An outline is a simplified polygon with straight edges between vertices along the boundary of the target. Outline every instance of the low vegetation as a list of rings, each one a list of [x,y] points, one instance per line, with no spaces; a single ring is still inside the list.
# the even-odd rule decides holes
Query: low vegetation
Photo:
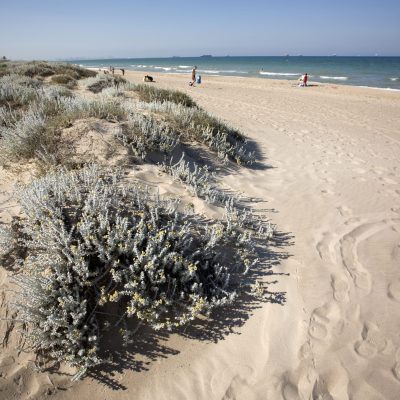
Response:
[[[52,357],[60,361],[67,361],[82,373],[89,367],[100,362],[98,354],[101,325],[97,317],[105,312],[109,303],[119,303],[122,315],[138,318],[156,329],[169,329],[185,324],[200,314],[208,314],[212,309],[232,302],[236,296],[233,274],[246,272],[253,261],[251,235],[241,231],[234,221],[226,222],[205,223],[201,218],[176,211],[176,202],[163,200],[143,189],[122,184],[119,176],[90,165],[77,172],[58,171],[32,183],[18,193],[25,216],[20,228],[27,254],[23,262],[23,273],[15,278],[21,289],[17,306],[20,318],[30,324],[29,339],[34,349],[49,351]],[[231,249],[228,255],[224,250],[227,245]]]
[[[44,78],[55,75],[68,75],[77,80],[90,77],[96,76],[96,72],[92,71],[67,63],[52,63],[41,61],[34,61],[32,62],[11,62],[5,63],[6,67],[0,69],[0,75],[6,75],[12,73],[33,78],[33,77]]]
[[[117,89],[121,85],[126,89],[129,87],[127,86],[128,82],[120,76],[106,75],[99,75],[95,77],[86,79],[84,83],[87,89],[93,93],[100,93],[103,89],[112,87]]]
[[[175,104],[179,104],[185,107],[197,107],[196,103],[195,103],[191,97],[184,93],[179,91],[169,90],[153,87],[149,85],[143,84],[139,84],[134,87],[134,91],[139,95],[140,100],[148,103],[157,102],[163,103],[166,102],[170,102]]]
[[[245,285],[241,277],[257,263],[255,245],[258,239],[268,239],[272,234],[271,226],[255,216],[250,209],[240,205],[240,199],[219,189],[217,177],[204,165],[186,162],[184,156],[177,162],[172,162],[172,154],[179,147],[199,144],[217,154],[225,162],[233,160],[240,164],[251,164],[255,158],[242,134],[201,109],[185,94],[127,82],[122,77],[94,76],[92,72],[70,64],[28,63],[8,63],[0,80],[0,162],[3,166],[16,161],[34,160],[51,164],[51,171],[18,190],[18,196],[23,213],[22,219],[11,228],[0,227],[0,258],[11,253],[20,272],[13,279],[19,289],[16,304],[19,319],[28,325],[26,337],[33,349],[59,361],[66,361],[77,369],[76,379],[84,375],[87,369],[105,361],[100,356],[102,332],[111,324],[105,316],[114,313],[114,329],[129,318],[141,321],[154,329],[168,330],[182,326],[200,315],[208,315],[213,309],[232,303]],[[170,161],[160,165],[160,170],[187,186],[191,194],[225,210],[225,219],[210,220],[193,212],[185,212],[176,199],[163,200],[150,189],[124,181],[122,171],[105,169],[95,165],[71,165],[60,154],[63,144],[60,140],[63,129],[73,126],[75,121],[89,118],[103,119],[115,124],[116,137],[130,150],[136,162],[150,162],[149,154],[158,153]],[[75,85],[88,89],[85,97],[70,90]],[[129,92],[136,93],[141,100],[124,95]],[[135,333],[124,330],[123,334],[134,339]]]
[[[70,75],[65,74],[62,74],[58,75],[54,75],[51,77],[51,81],[57,84],[65,85],[67,87],[71,89],[75,87],[77,83],[76,79],[74,78]]]

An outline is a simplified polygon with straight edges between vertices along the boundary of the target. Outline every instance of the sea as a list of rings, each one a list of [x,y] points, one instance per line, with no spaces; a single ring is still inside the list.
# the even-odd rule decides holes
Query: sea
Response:
[[[69,61],[84,67],[97,68],[123,68],[127,70],[148,72],[155,75],[159,72],[173,74],[185,74],[189,77],[193,66],[197,66],[197,73],[201,75],[255,77],[266,79],[280,79],[297,80],[303,73],[308,73],[310,82],[322,82],[367,87],[383,88],[390,90],[400,90],[400,57],[389,57],[375,56],[371,57],[357,56],[263,56],[247,56],[243,57],[233,56],[218,57],[209,55],[198,57],[143,58],[121,58],[85,60],[77,60]]]

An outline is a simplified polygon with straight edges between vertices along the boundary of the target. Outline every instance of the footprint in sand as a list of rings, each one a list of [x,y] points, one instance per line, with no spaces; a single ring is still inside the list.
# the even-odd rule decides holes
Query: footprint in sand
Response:
[[[388,345],[387,341],[381,333],[378,327],[374,324],[370,322],[366,322],[361,333],[362,340],[356,342],[354,347],[356,352],[362,357],[370,359],[374,357],[379,353],[383,352]]]
[[[342,259],[343,263],[349,272],[354,282],[356,287],[369,294],[372,288],[372,284],[370,275],[368,271],[364,269],[364,268],[359,261],[357,251],[358,244],[366,237],[368,237],[370,232],[374,232],[376,228],[373,224],[361,224],[344,236],[340,242]]]
[[[342,217],[349,218],[352,214],[352,210],[348,207],[344,205],[340,205],[342,206],[337,207],[337,209],[341,215]]]
[[[331,302],[333,303],[328,303],[321,307],[314,310],[311,316],[310,321],[309,327],[308,331],[310,336],[315,339],[322,340],[326,339],[330,330],[329,328],[333,327],[333,325],[337,325],[338,322],[340,322],[340,311],[335,303]]]
[[[325,195],[331,195],[335,194],[335,192],[329,189],[325,189],[321,190],[321,193]]]
[[[395,356],[395,360],[396,362],[392,369],[393,374],[396,379],[400,381],[400,349],[398,349]]]
[[[334,299],[339,302],[348,302],[349,300],[349,285],[347,279],[343,278],[336,278],[332,276],[331,287],[332,285]]]
[[[388,296],[395,301],[400,302],[400,279],[398,279],[393,282],[391,282],[388,286]]]
[[[283,381],[282,390],[282,395],[285,400],[313,399],[317,400],[334,400],[332,399],[348,400],[349,398],[347,389],[349,381],[348,373],[338,360],[331,360],[329,366],[322,371],[317,371],[312,360],[305,360],[300,363],[298,368],[294,371],[287,373]]]

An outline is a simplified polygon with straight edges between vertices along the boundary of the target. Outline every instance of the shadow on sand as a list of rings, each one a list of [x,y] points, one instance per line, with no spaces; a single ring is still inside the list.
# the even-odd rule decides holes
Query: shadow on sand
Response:
[[[287,247],[292,245],[292,236],[278,231],[270,242],[268,249],[260,247],[259,257],[262,261],[259,266],[245,276],[245,282],[241,281],[245,286],[249,286],[257,280],[264,282],[264,298],[253,295],[250,290],[246,291],[230,306],[218,308],[208,317],[200,318],[193,321],[188,325],[172,332],[164,331],[156,331],[137,321],[130,321],[128,328],[136,333],[126,343],[114,329],[104,333],[101,356],[109,361],[89,371],[88,376],[113,390],[123,390],[127,389],[115,377],[127,370],[140,371],[148,371],[152,363],[158,360],[179,354],[179,350],[168,346],[168,340],[171,334],[179,335],[187,339],[215,343],[224,339],[227,335],[240,334],[239,328],[243,326],[256,309],[263,307],[267,303],[283,306],[286,301],[286,292],[272,290],[278,282],[278,275],[289,275],[275,271],[276,267],[284,260],[290,257]]]

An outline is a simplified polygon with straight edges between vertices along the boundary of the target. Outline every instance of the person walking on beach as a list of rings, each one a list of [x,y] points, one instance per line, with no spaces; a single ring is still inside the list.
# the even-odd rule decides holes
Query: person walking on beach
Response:
[[[121,68],[122,75],[124,76],[125,72],[125,69],[123,68]]]
[[[192,69],[191,77],[191,81],[190,85],[193,86],[194,86],[196,79],[196,72],[197,66],[193,66],[195,67]]]

